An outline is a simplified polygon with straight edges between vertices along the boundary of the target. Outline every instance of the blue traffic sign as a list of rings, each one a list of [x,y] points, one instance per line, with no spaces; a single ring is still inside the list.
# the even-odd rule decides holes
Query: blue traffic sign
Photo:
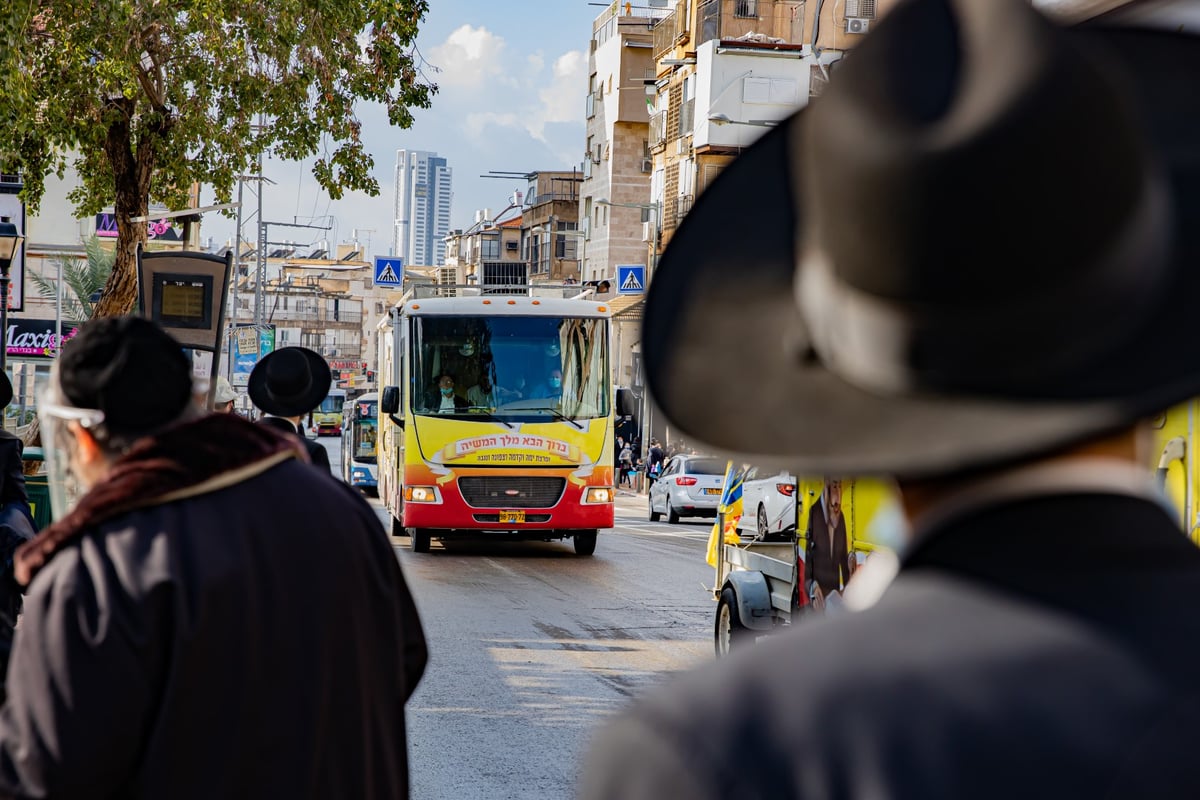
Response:
[[[374,285],[379,286],[398,287],[402,286],[404,270],[403,258],[397,257],[384,257],[376,256],[374,260]]]
[[[639,294],[645,292],[646,274],[646,265],[617,265],[617,294]]]

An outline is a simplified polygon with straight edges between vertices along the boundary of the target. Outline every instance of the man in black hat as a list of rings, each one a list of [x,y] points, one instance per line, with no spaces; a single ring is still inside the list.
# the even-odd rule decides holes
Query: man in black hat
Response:
[[[828,798],[1197,797],[1200,781],[1192,734],[1200,724],[1195,669],[1200,657],[1200,555],[1152,485],[1145,419],[1200,393],[1200,343],[1193,315],[1200,299],[1200,39],[1193,28],[1150,29],[1108,19],[1075,28],[1057,27],[1019,0],[910,0],[894,7],[846,60],[821,96],[748,148],[708,189],[673,237],[649,290],[642,338],[650,390],[674,430],[750,462],[782,465],[798,475],[896,475],[907,521],[898,572],[879,571],[885,560],[867,559],[844,594],[849,614],[800,622],[795,629],[651,693],[598,737],[583,776],[582,798]],[[769,382],[748,408],[743,387]]]
[[[328,393],[332,378],[328,363],[317,353],[304,347],[286,347],[274,351],[261,359],[254,367],[248,381],[248,394],[254,404],[267,415],[259,423],[292,434],[301,440],[313,465],[329,473],[331,468],[327,451],[320,443],[311,441],[304,435],[302,418],[317,407]]]
[[[191,368],[178,343],[151,321],[130,317],[92,320],[65,347],[38,407],[56,520],[16,553],[13,572],[28,593],[8,672],[9,698],[0,711],[0,797],[261,798],[265,797],[402,798],[408,794],[404,705],[425,668],[425,643],[415,608],[385,533],[372,509],[349,487],[317,475],[305,462],[299,443],[230,414],[203,414],[191,401]]]

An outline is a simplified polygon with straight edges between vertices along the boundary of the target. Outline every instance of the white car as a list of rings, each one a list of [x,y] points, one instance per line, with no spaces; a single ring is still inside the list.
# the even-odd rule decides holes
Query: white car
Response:
[[[794,532],[797,518],[797,480],[795,476],[785,471],[774,470],[751,467],[743,478],[742,498],[743,502],[743,514],[738,523],[738,531],[743,535],[764,538],[770,535]]]
[[[725,469],[725,462],[715,458],[695,455],[678,455],[667,461],[661,474],[651,486],[648,494],[649,520],[656,523],[664,513],[670,523],[677,523],[681,517],[715,517],[721,499]]]

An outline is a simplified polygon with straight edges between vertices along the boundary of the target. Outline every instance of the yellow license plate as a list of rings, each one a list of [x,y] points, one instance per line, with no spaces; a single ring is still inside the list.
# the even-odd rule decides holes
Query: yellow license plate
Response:
[[[708,495],[717,495],[721,494],[722,489],[707,488],[709,489],[705,489],[705,493]]]
[[[499,511],[499,523],[525,523],[526,519],[526,515],[525,511],[522,510],[518,511]]]

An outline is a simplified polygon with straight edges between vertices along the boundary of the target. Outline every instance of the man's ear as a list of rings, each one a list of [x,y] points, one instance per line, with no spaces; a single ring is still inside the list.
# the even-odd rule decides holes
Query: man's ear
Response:
[[[76,422],[72,422],[70,426],[78,446],[78,454],[81,464],[88,465],[96,463],[104,458],[103,450],[90,430]]]

